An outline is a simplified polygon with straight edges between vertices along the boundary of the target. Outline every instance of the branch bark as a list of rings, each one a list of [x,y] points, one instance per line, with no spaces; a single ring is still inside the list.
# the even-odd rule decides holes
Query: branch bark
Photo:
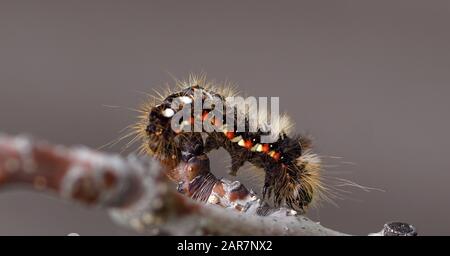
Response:
[[[206,155],[194,158],[181,164],[174,169],[152,158],[131,156],[126,157],[98,152],[84,147],[69,148],[35,140],[26,136],[9,136],[0,134],[0,188],[21,185],[34,188],[37,192],[48,191],[66,200],[106,209],[117,223],[146,234],[190,235],[346,235],[346,234],[326,228],[287,208],[271,209],[260,202],[256,195],[239,183],[217,178],[209,171],[209,161]],[[394,231],[390,233],[382,232],[378,234],[414,235],[416,230],[411,226],[386,224],[384,230]],[[177,187],[172,181],[178,182]]]

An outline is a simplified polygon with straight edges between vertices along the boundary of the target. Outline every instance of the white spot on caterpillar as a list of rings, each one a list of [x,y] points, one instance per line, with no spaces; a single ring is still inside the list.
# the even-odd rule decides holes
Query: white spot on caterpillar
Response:
[[[166,109],[162,112],[163,116],[167,117],[168,118],[172,117],[175,113],[173,109],[169,108]]]
[[[242,138],[242,136],[238,136],[234,138],[230,141],[237,143],[235,142],[239,142]]]
[[[261,144],[257,144],[253,147],[252,147],[251,151],[256,152],[254,151],[258,152],[262,152],[263,148]]]
[[[188,104],[192,103],[192,99],[190,97],[186,96],[182,96],[178,98],[180,99],[180,101],[184,104]]]
[[[239,146],[244,147],[245,146],[245,142],[242,138],[238,143]]]

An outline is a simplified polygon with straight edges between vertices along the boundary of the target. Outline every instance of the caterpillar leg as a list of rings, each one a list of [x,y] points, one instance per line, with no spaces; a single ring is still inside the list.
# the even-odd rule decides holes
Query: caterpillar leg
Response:
[[[210,162],[208,157],[204,151],[203,141],[201,135],[197,133],[190,133],[190,134],[177,135],[176,141],[180,148],[181,154],[181,160],[180,165],[176,168],[178,179],[177,190],[182,193],[196,200],[205,201],[209,198],[213,188],[218,181],[210,171]]]
[[[204,149],[203,141],[202,137],[200,133],[187,133],[185,134],[180,134],[175,137],[175,141],[181,153],[181,161],[188,162],[191,158],[205,154]]]

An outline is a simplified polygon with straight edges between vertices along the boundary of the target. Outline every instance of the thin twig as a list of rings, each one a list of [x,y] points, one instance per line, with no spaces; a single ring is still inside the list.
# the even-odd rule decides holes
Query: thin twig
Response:
[[[0,135],[0,187],[22,185],[32,187],[37,191],[50,191],[64,199],[106,209],[117,223],[129,227],[146,234],[154,234],[158,232],[171,235],[202,235],[206,234],[223,235],[346,235],[340,232],[328,229],[289,209],[268,209],[261,205],[259,199],[238,182],[217,179],[209,171],[209,160],[201,157],[187,163],[180,164],[176,169],[168,170],[166,166],[153,158],[132,156],[124,157],[117,155],[103,153],[83,147],[68,148],[34,140],[26,136],[14,136]],[[167,172],[183,174],[185,178],[176,175],[177,186],[167,178]]]

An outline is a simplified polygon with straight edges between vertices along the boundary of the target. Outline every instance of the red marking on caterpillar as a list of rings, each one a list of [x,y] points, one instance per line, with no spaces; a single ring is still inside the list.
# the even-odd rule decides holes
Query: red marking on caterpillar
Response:
[[[290,135],[291,124],[286,116],[281,117],[278,122],[269,126],[276,135],[276,139],[271,143],[261,143],[261,136],[266,132],[259,129],[255,132],[243,131],[237,131],[236,126],[237,121],[235,116],[233,127],[228,127],[226,118],[215,118],[210,121],[214,126],[222,125],[227,128],[222,132],[213,131],[209,132],[202,132],[208,137],[197,147],[186,149],[179,143],[178,136],[189,136],[193,131],[187,132],[179,129],[174,131],[171,126],[171,121],[182,109],[173,108],[173,102],[177,100],[184,105],[190,106],[195,104],[194,94],[200,92],[202,101],[213,96],[223,100],[235,94],[226,86],[218,86],[208,82],[202,77],[191,76],[188,80],[178,82],[178,91],[167,93],[161,96],[159,103],[155,104],[148,103],[142,108],[140,120],[135,127],[136,132],[143,141],[142,149],[148,153],[164,160],[179,162],[181,158],[202,152],[207,153],[212,150],[222,147],[230,153],[232,160],[231,174],[236,174],[239,168],[247,161],[255,166],[264,170],[265,174],[265,180],[262,194],[265,199],[276,206],[286,205],[293,209],[302,211],[315,199],[319,198],[324,189],[321,176],[321,162],[316,154],[311,153],[311,144],[309,139],[296,135]],[[190,126],[199,120],[203,121],[208,120],[212,110],[201,111],[199,116],[192,115],[180,125]],[[245,119],[246,126],[250,120]],[[224,107],[225,117],[227,113]]]
[[[235,133],[233,132],[226,132],[226,137],[230,140],[234,138],[235,137]]]
[[[250,140],[246,140],[245,142],[244,140],[244,147],[247,149],[251,149],[253,146],[252,142]]]
[[[263,144],[262,147],[262,152],[266,153],[269,152],[269,145],[267,144]]]
[[[281,154],[279,152],[275,152],[272,156],[272,158],[276,160],[276,161],[280,160]]]

